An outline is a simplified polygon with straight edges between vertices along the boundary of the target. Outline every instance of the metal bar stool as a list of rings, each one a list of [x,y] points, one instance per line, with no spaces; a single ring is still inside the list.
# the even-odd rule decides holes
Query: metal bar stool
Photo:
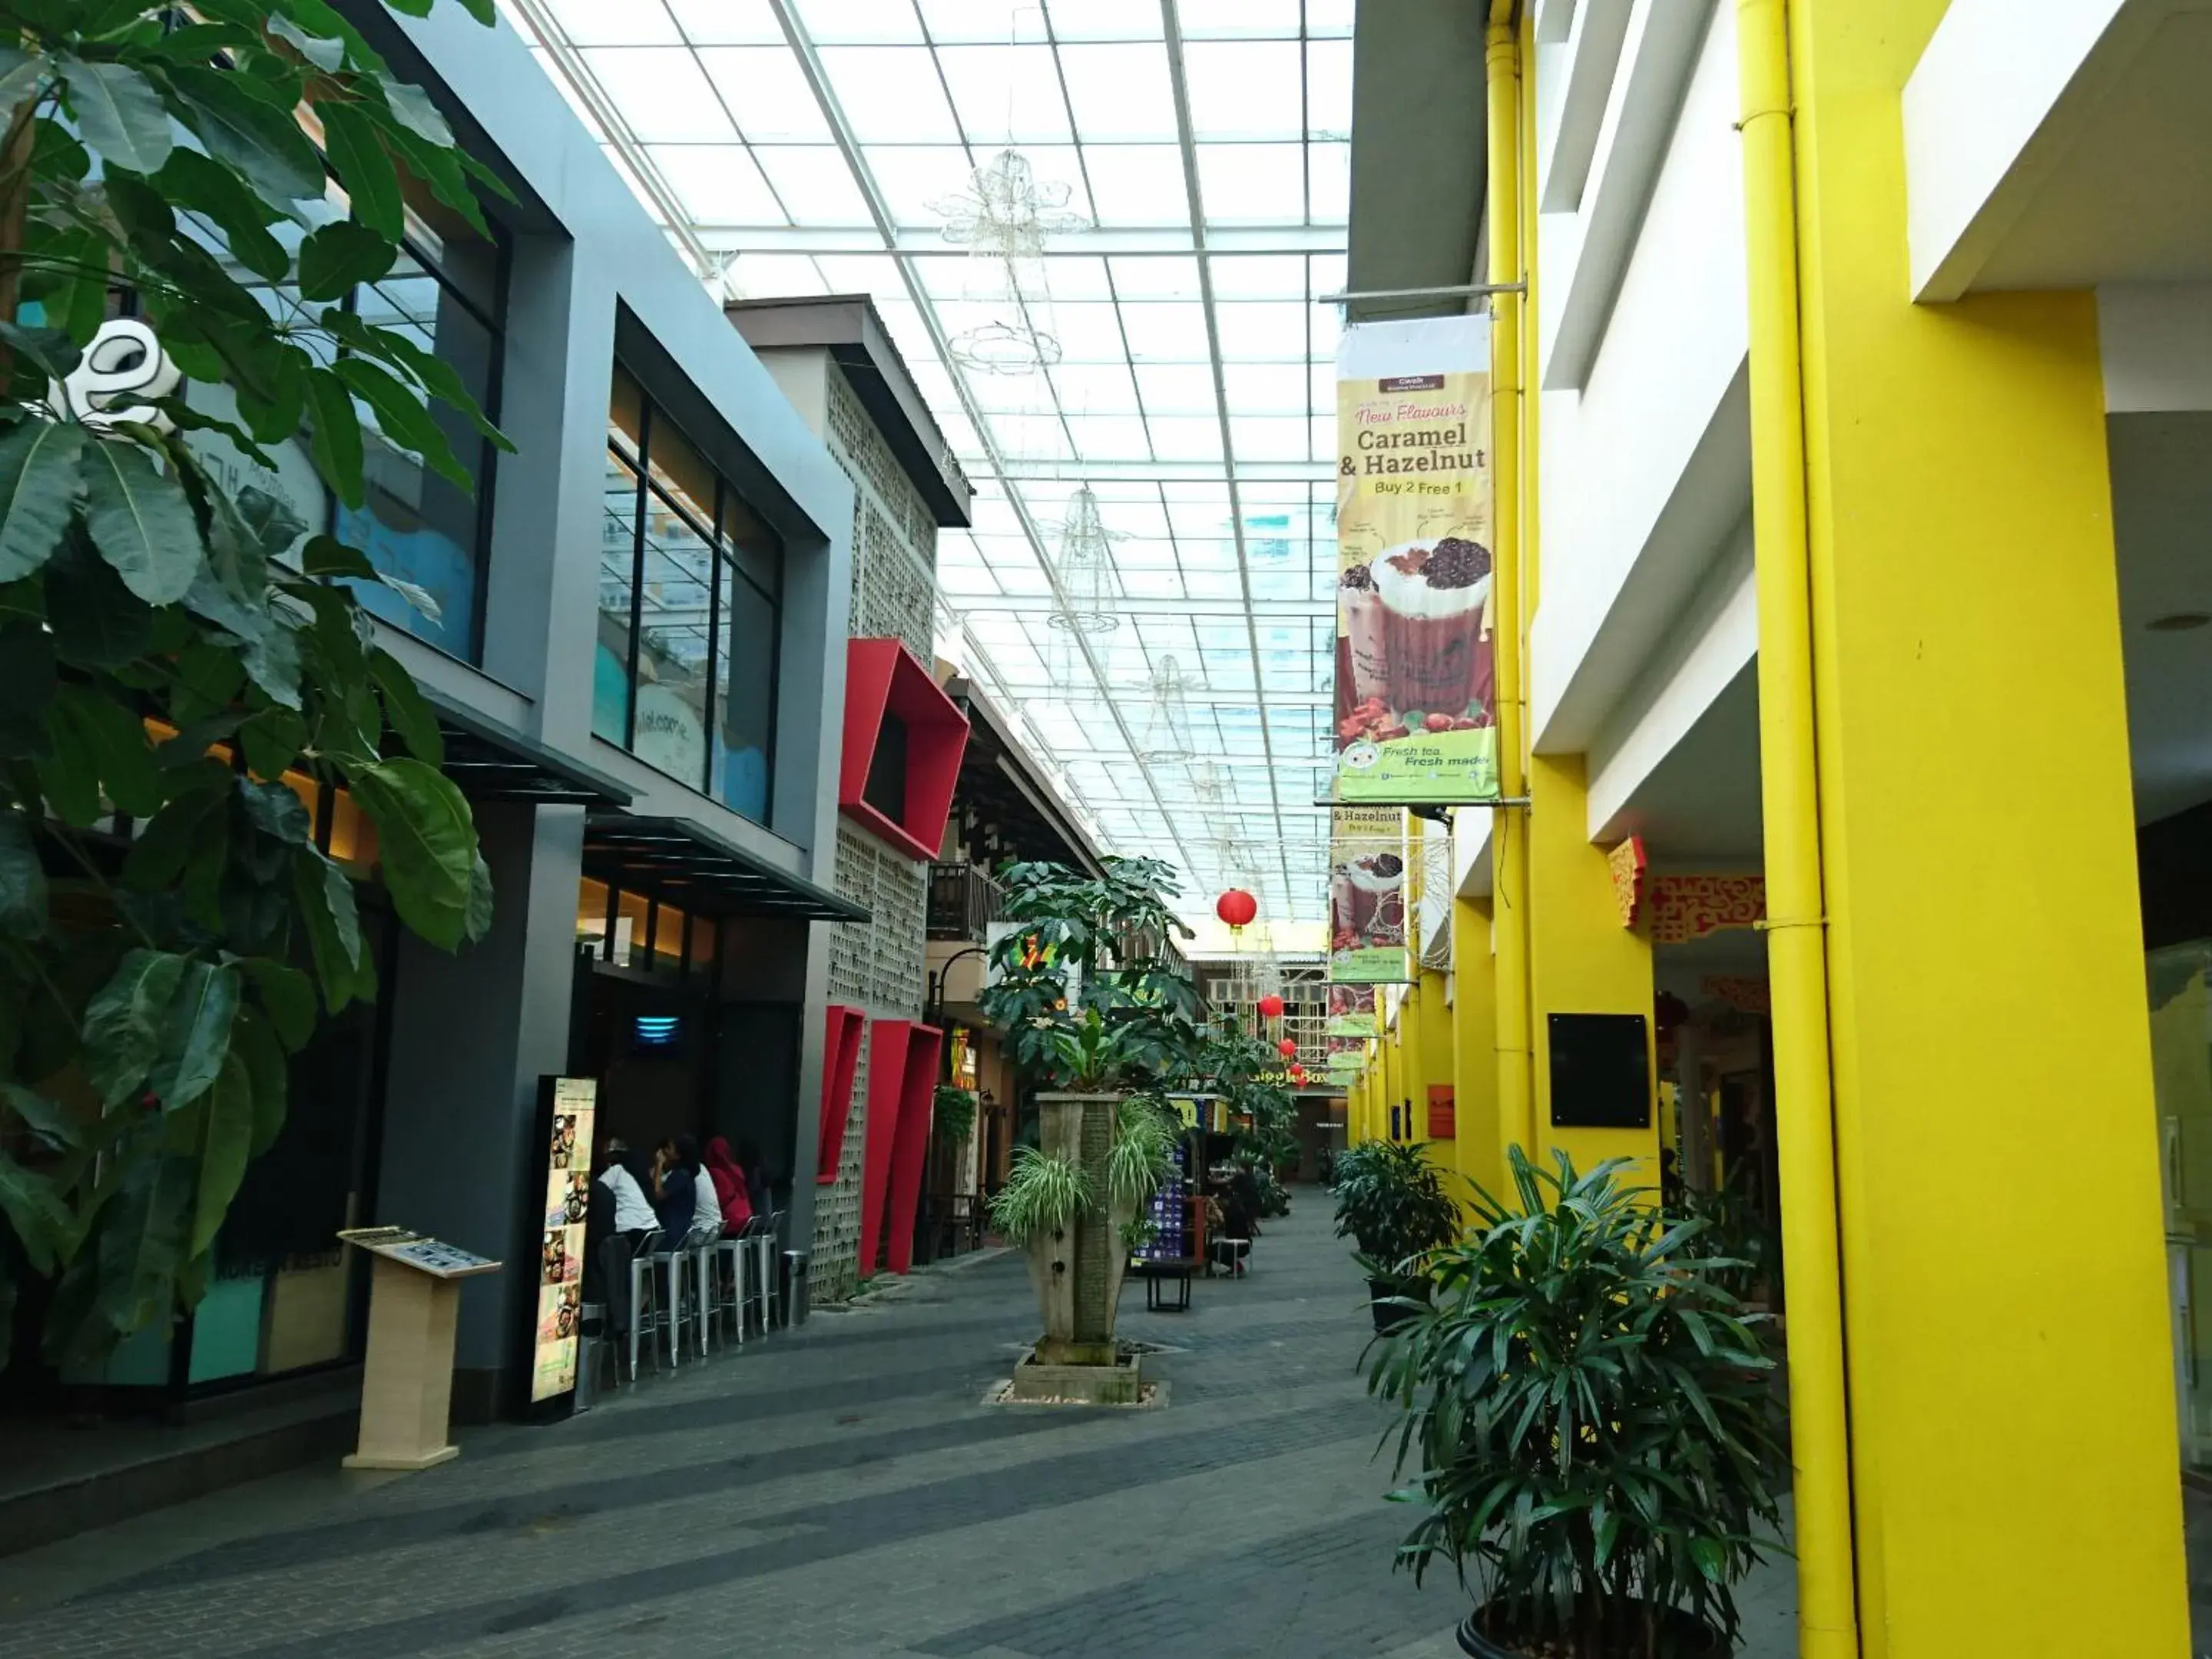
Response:
[[[633,1384],[637,1381],[640,1338],[661,1330],[666,1320],[666,1311],[655,1291],[653,1269],[662,1234],[657,1230],[641,1238],[628,1263],[629,1280],[629,1378]],[[653,1346],[648,1336],[645,1347],[649,1354]]]
[[[662,1331],[671,1368],[680,1365],[684,1326],[694,1322],[685,1303],[685,1266],[689,1259],[687,1233],[652,1253],[650,1261],[661,1274],[661,1313],[657,1327]]]
[[[694,1333],[699,1358],[703,1360],[708,1357],[712,1300],[712,1274],[714,1248],[719,1238],[719,1226],[709,1228],[702,1223],[687,1236],[684,1249],[691,1285]]]
[[[709,1307],[710,1318],[726,1315],[736,1344],[741,1347],[744,1340],[744,1313],[747,1294],[748,1263],[752,1253],[749,1242],[743,1237],[723,1236],[716,1239],[711,1247],[712,1288]]]
[[[757,1213],[747,1224],[742,1240],[750,1257],[750,1283],[745,1294],[745,1305],[757,1311],[763,1334],[769,1328],[776,1267],[776,1223],[781,1212],[772,1217]]]

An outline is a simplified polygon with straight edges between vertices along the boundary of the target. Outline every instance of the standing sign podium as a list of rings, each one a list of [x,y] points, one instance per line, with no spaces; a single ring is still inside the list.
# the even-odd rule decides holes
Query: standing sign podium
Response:
[[[459,1280],[498,1270],[502,1264],[399,1227],[342,1230],[337,1237],[371,1254],[374,1263],[358,1449],[343,1460],[347,1468],[401,1470],[422,1469],[454,1457],[459,1449],[447,1437]]]

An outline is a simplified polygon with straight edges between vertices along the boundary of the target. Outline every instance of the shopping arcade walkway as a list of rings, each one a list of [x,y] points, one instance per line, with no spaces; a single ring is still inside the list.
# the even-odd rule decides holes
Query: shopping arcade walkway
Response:
[[[802,1329],[642,1388],[563,1426],[479,1431],[457,1462],[409,1477],[304,1473],[240,1489],[0,1562],[0,1650],[53,1659],[98,1655],[377,1659],[416,1656],[786,1656],[1018,1659],[1050,1655],[1445,1656],[1465,1604],[1446,1578],[1419,1590],[1389,1562],[1413,1512],[1382,1502],[1389,1466],[1369,1460],[1387,1416],[1367,1401],[1352,1365],[1365,1335],[1363,1288],[1342,1245],[1328,1237],[1322,1194],[1302,1189],[1292,1218],[1268,1224],[1245,1281],[1198,1280],[1189,1315],[1146,1315],[1139,1285],[1124,1296],[1124,1334],[1178,1349],[1154,1361],[1170,1385],[1166,1410],[1115,1413],[985,1407],[978,1402],[1035,1325],[1024,1265],[1010,1254],[915,1276],[903,1298],[855,1314],[819,1314]],[[1790,1652],[1786,1604],[1760,1615],[1781,1643],[1750,1650],[1772,1659]]]

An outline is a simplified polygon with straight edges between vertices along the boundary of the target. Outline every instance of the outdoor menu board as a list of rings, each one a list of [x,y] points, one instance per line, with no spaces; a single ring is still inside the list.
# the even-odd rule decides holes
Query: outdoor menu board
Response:
[[[395,1260],[439,1279],[455,1279],[494,1270],[501,1263],[404,1228],[387,1226],[342,1230],[335,1237],[376,1255]]]
[[[535,1405],[572,1392],[575,1386],[580,1336],[582,1271],[596,1108],[595,1079],[550,1077],[541,1079],[541,1122],[544,1127],[544,1158],[538,1292],[531,1369],[531,1402]]]

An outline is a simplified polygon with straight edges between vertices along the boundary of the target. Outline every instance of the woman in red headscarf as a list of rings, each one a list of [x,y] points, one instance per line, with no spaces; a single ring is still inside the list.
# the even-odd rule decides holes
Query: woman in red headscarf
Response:
[[[749,1196],[745,1173],[736,1162],[726,1139],[718,1135],[709,1141],[704,1162],[720,1205],[725,1236],[736,1237],[754,1215]]]

